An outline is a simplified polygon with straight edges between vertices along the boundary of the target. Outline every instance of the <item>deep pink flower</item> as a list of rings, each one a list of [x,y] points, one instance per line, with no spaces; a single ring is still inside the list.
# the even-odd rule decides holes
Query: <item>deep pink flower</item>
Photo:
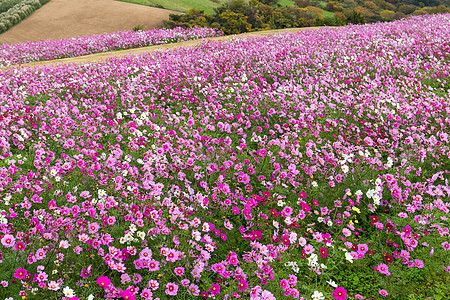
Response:
[[[213,283],[211,288],[209,288],[209,292],[211,292],[211,295],[216,295],[220,294],[220,289],[221,291],[220,285],[217,283]]]
[[[342,287],[338,287],[334,290],[333,294],[334,298],[338,300],[343,300],[347,298],[347,291]]]
[[[248,283],[243,279],[241,279],[238,285],[239,287],[239,291],[241,292],[246,291],[248,287]]]
[[[111,280],[106,276],[102,276],[97,279],[97,284],[102,287],[104,288],[108,287],[111,283]]]
[[[17,268],[14,274],[14,276],[15,278],[22,279],[26,277],[27,275],[28,274],[26,269],[22,268]]]
[[[280,282],[280,287],[284,288],[282,289],[286,291],[289,287],[290,286],[288,280],[284,279],[283,278]]]
[[[290,242],[289,235],[286,234],[286,235],[281,236],[282,241],[283,245],[289,246],[291,244]]]
[[[22,251],[25,250],[25,244],[21,241],[17,241],[17,243],[16,243],[14,248],[16,249],[14,250],[18,250]]]
[[[121,294],[121,297],[125,300],[135,300],[135,294],[129,289],[124,290]]]

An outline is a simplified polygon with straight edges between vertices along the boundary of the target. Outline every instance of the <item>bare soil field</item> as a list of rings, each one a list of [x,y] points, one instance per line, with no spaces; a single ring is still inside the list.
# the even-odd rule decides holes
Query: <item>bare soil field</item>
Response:
[[[146,31],[163,25],[163,20],[168,19],[170,14],[180,14],[178,12],[146,6],[112,0],[51,0],[50,2],[39,9],[30,16],[6,32],[0,35],[0,43],[24,43],[28,41],[51,40],[105,33],[109,33],[121,30],[130,30],[141,23]]]
[[[261,36],[275,34],[279,32],[293,32],[316,29],[322,27],[305,27],[303,28],[296,28],[273,30],[253,32],[235,35],[220,37],[214,37],[202,39],[169,44],[158,45],[132,49],[110,52],[100,53],[83,56],[46,61],[36,62],[20,65],[23,68],[47,65],[64,64],[68,64],[75,63],[79,64],[95,62],[110,59],[108,58],[130,55],[137,55],[151,52],[184,47],[191,47],[199,45],[207,41],[225,41],[244,37]],[[17,68],[18,65],[11,66],[0,68],[0,70]]]

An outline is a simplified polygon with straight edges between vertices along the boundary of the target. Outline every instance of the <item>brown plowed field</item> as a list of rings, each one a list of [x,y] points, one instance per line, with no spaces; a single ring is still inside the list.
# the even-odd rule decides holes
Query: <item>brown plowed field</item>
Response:
[[[112,0],[52,0],[27,18],[6,32],[0,35],[0,43],[24,43],[28,41],[34,41],[50,39],[52,40],[105,33],[109,33],[121,30],[130,30],[141,23],[146,31],[162,25],[164,20],[169,18],[169,14],[178,13],[173,11]]]

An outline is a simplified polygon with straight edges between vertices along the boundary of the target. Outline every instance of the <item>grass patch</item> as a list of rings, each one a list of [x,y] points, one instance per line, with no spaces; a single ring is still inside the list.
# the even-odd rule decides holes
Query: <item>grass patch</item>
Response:
[[[325,17],[334,17],[334,13],[329,11],[324,10],[322,16]]]
[[[295,4],[295,2],[290,0],[282,0],[278,2],[280,3],[279,4],[282,6],[290,6]]]
[[[150,0],[152,1],[144,0],[117,0],[119,1],[139,4],[156,7],[164,7],[165,9],[182,12],[187,12],[189,9],[194,8],[198,10],[204,10],[205,13],[212,14],[214,13],[214,8],[218,7],[222,4],[228,2],[225,0],[219,0],[215,1],[207,0]]]

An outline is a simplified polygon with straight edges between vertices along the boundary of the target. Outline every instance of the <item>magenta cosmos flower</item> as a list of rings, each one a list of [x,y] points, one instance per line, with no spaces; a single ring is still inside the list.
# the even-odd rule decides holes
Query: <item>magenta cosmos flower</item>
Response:
[[[111,281],[107,276],[102,276],[97,279],[97,284],[102,287],[105,288],[110,285]]]
[[[379,291],[380,295],[385,296],[389,295],[388,294],[388,292],[386,290],[382,289]]]
[[[27,276],[27,272],[26,269],[22,268],[19,268],[15,271],[14,276],[15,278],[22,279],[26,277]]]
[[[135,294],[128,289],[127,289],[121,293],[121,297],[125,300],[135,300],[136,298],[135,299]]]
[[[338,300],[343,300],[347,298],[347,291],[342,287],[338,287],[334,290],[333,294],[334,298]]]
[[[178,285],[177,285],[174,283],[167,283],[165,293],[168,295],[174,296],[177,295],[178,289]]]

